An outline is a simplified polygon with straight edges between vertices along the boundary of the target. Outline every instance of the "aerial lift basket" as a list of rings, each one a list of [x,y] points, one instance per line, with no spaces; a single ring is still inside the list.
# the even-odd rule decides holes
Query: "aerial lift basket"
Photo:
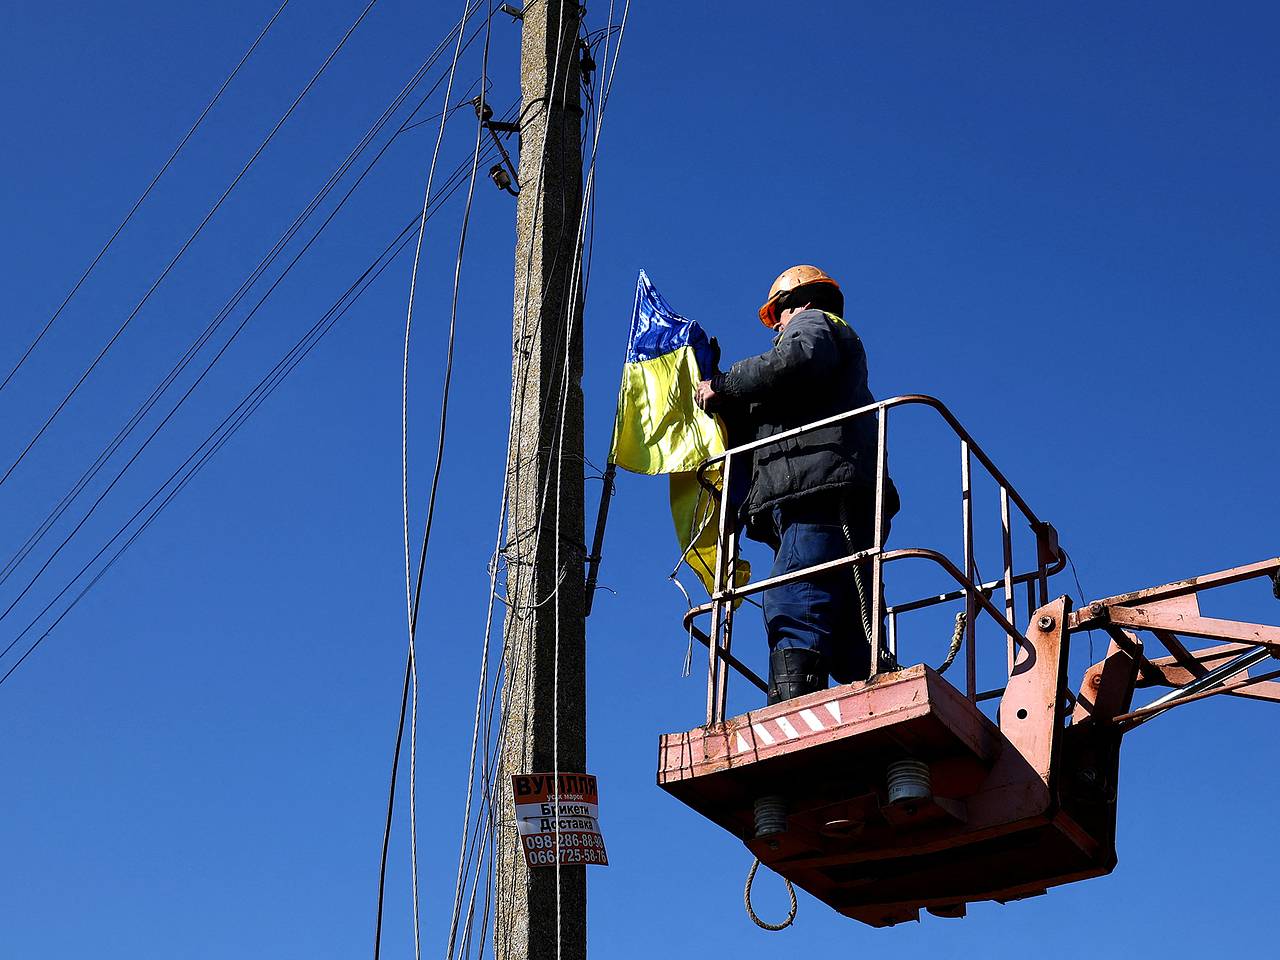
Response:
[[[971,901],[1011,901],[1040,894],[1053,886],[1107,874],[1116,866],[1115,829],[1120,742],[1124,732],[1184,702],[1220,694],[1280,700],[1275,672],[1249,673],[1280,650],[1280,628],[1201,617],[1197,598],[1207,590],[1256,578],[1280,577],[1280,558],[1095,602],[1076,612],[1067,597],[1049,600],[1048,581],[1067,564],[1053,527],[1039,519],[944,405],[931,397],[897,397],[726,452],[723,476],[753,450],[856,415],[878,417],[879,448],[875,539],[871,548],[807,570],[735,587],[725,573],[737,552],[736,531],[722,502],[716,588],[710,602],[689,611],[684,624],[709,650],[707,723],[660,739],[658,782],[669,793],[743,840],[759,861],[845,915],[878,927],[918,918],[921,908],[940,916],[961,917]],[[767,685],[731,653],[734,606],[740,597],[857,562],[871,563],[872,678],[831,688],[732,717],[725,716],[730,669],[764,691]],[[963,567],[933,549],[884,549],[888,411],[910,403],[936,410],[961,441]],[[963,606],[964,691],[925,664],[896,669],[899,615],[946,602]],[[1000,492],[1003,578],[982,584],[974,573],[971,464],[975,458],[994,480]],[[887,563],[911,558],[931,561],[955,579],[957,590],[887,607],[881,573]],[[1007,638],[1005,686],[977,691],[975,619],[988,616]],[[1069,640],[1076,631],[1102,629],[1112,640],[1107,656],[1088,670],[1078,693],[1068,689]],[[1011,510],[1020,512],[1036,538],[1036,564],[1025,572],[1014,571]],[[1171,687],[1168,694],[1137,710],[1131,709],[1135,687]],[[1140,631],[1155,638],[1170,655],[1151,660],[1145,653]],[[1219,641],[1210,648],[1190,650],[1185,637]],[[1026,589],[1025,616],[1019,618],[1015,594]],[[978,706],[998,699],[995,721]],[[695,625],[705,614],[712,618],[709,631]]]

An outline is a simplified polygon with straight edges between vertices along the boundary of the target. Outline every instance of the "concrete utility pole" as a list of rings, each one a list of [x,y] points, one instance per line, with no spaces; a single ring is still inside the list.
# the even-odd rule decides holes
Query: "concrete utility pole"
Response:
[[[506,675],[504,693],[507,715],[500,786],[504,795],[497,853],[498,869],[494,932],[496,960],[579,960],[586,957],[586,868],[581,865],[527,869],[515,827],[509,777],[519,773],[586,772],[585,703],[584,540],[582,352],[582,300],[577,258],[582,195],[580,73],[576,51],[581,5],[563,0],[531,0],[524,9],[521,59],[522,119],[515,275],[512,406],[512,471],[506,479],[509,508],[507,559]]]

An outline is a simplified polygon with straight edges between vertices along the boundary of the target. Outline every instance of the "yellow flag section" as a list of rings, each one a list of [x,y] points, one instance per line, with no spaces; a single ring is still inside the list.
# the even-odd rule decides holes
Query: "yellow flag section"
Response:
[[[620,467],[640,474],[670,474],[671,511],[684,562],[695,572],[710,594],[714,585],[714,562],[719,520],[718,499],[698,483],[695,471],[704,461],[725,451],[724,429],[718,420],[699,409],[693,399],[697,382],[710,376],[715,364],[712,345],[700,325],[675,313],[641,270],[637,284],[636,298],[609,459]],[[738,584],[749,580],[749,567],[741,562],[734,575]],[[719,471],[708,471],[708,478],[719,487]]]
[[[612,460],[619,466],[637,473],[652,475],[693,471],[707,459],[724,452],[723,430],[718,421],[698,408],[694,402],[694,389],[701,378],[694,347],[686,345],[650,359],[627,362],[624,366],[612,447]]]
[[[718,497],[712,497],[708,491],[698,483],[696,473],[684,472],[670,474],[670,502],[678,540],[682,550],[682,559],[697,575],[710,595],[714,587],[714,571],[719,525],[719,508]],[[733,577],[738,587],[750,581],[750,567],[746,561],[738,560]],[[713,467],[708,473],[708,479],[720,488],[720,470]]]

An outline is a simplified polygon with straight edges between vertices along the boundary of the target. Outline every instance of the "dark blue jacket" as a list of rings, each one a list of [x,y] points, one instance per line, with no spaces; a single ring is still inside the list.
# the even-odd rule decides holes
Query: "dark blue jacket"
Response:
[[[812,308],[794,316],[768,352],[742,360],[713,379],[712,387],[722,400],[719,408],[728,423],[731,444],[771,436],[814,421],[874,403],[869,387],[865,350],[859,338],[844,320]],[[877,427],[875,415],[864,415],[755,451],[750,486],[740,511],[751,533],[761,539],[772,539],[768,513],[774,505],[827,492],[869,495],[875,490]],[[898,510],[898,496],[890,481],[886,495],[887,517]]]

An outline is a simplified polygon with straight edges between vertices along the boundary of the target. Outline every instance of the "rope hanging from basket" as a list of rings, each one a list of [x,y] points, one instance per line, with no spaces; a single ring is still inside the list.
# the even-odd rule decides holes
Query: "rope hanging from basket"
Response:
[[[859,612],[867,643],[870,644],[874,635],[871,613],[871,601],[858,564],[853,564],[851,568],[859,604]],[[844,537],[852,553],[860,552],[853,534],[848,504],[842,499],[839,505],[840,520]],[[892,672],[899,669],[895,654],[882,641],[879,652],[880,672]]]
[[[962,611],[956,614],[954,631],[947,655],[944,661],[939,667],[937,671],[939,675],[943,674],[955,660],[962,646],[967,616],[966,612]]]
[[[748,873],[744,891],[744,902],[748,915],[755,924],[763,929],[776,932],[784,929],[791,925],[795,919],[798,907],[797,899],[794,888],[789,879],[783,878],[790,900],[789,913],[785,920],[779,923],[772,923],[762,920],[754,911],[751,900],[752,884],[761,861],[756,857]]]

